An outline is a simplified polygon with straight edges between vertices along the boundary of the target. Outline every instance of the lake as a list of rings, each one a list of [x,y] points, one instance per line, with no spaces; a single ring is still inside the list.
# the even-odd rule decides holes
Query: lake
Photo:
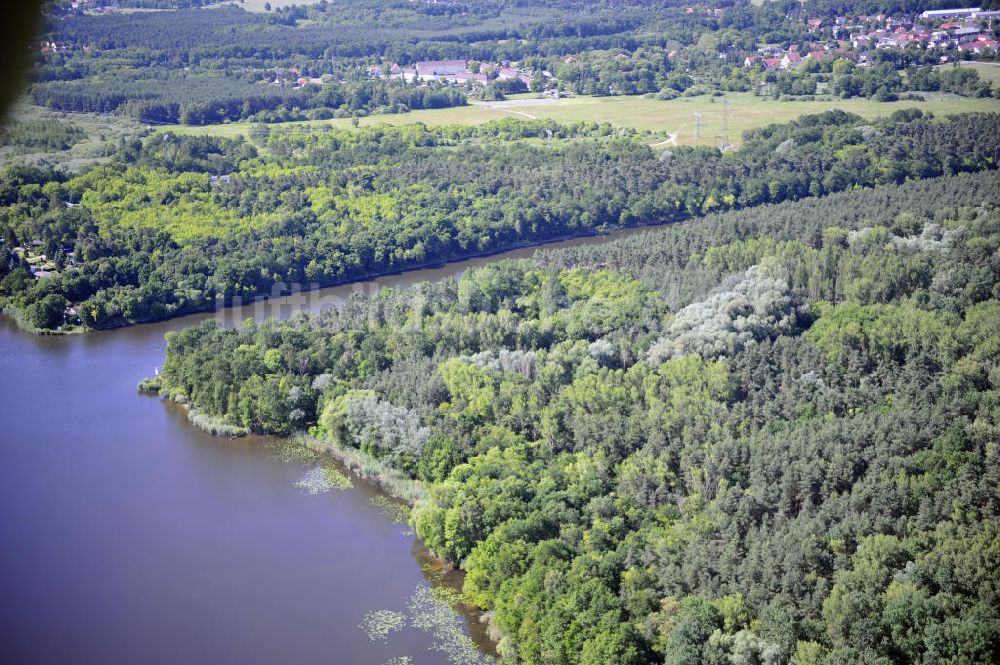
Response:
[[[310,465],[277,456],[273,440],[257,436],[232,441],[203,433],[190,425],[182,408],[135,392],[137,382],[163,364],[166,333],[215,315],[205,314],[87,335],[36,337],[19,332],[10,320],[0,319],[0,646],[1,663],[145,664],[210,663],[383,663],[406,656],[414,665],[447,662],[446,654],[434,648],[441,635],[410,626],[375,641],[360,626],[370,612],[388,610],[405,614],[414,592],[423,587],[453,588],[460,584],[460,575],[429,572],[435,563],[407,526],[389,518],[374,487],[354,478],[353,489],[311,494],[296,486]],[[505,258],[529,256],[535,249],[525,249],[254,304],[219,314],[227,323],[334,304],[354,293],[450,277],[470,267]],[[474,612],[459,612],[450,619],[487,653],[492,649]],[[590,244],[635,232],[630,230],[557,244]]]

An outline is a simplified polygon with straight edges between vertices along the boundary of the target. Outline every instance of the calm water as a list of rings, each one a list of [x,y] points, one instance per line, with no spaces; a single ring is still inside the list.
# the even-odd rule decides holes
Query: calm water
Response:
[[[261,439],[223,440],[193,429],[177,407],[136,394],[136,382],[162,364],[165,334],[211,315],[204,315],[103,333],[57,337],[33,337],[18,332],[11,322],[0,318],[0,664],[38,664],[319,663],[381,663],[395,656],[410,656],[415,664],[445,662],[444,654],[431,650],[433,636],[412,628],[393,634],[385,643],[373,643],[359,625],[367,612],[383,609],[403,611],[412,592],[427,581],[422,565],[429,561],[420,543],[370,502],[376,490],[355,479],[354,489],[311,496],[294,486],[305,468],[275,460]],[[533,251],[524,250],[322,291],[228,312],[229,320],[268,314],[286,316],[296,307],[316,308],[357,292],[452,276],[469,267]],[[486,644],[474,616],[461,617],[478,643]],[[607,237],[569,241],[574,244],[606,241]]]

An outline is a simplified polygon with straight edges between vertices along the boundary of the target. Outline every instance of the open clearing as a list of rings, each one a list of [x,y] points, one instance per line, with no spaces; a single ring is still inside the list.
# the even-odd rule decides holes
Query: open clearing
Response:
[[[691,97],[662,101],[638,97],[594,97],[582,96],[563,99],[536,99],[530,94],[513,96],[509,102],[474,103],[464,107],[414,111],[409,113],[371,116],[359,119],[361,127],[379,124],[402,125],[421,122],[430,125],[478,125],[494,119],[532,117],[567,123],[578,121],[601,122],[663,134],[663,140],[674,134],[678,144],[713,145],[727,135],[730,143],[738,145],[744,130],[793,119],[801,115],[840,109],[871,119],[905,108],[916,108],[942,115],[974,111],[1000,111],[1000,99],[973,99],[935,93],[926,95],[926,101],[877,102],[865,99],[822,101],[783,101],[763,100],[749,93],[733,93],[725,96],[728,101],[728,132],[723,132],[724,106],[723,97]],[[225,136],[246,135],[253,123],[242,122],[221,125],[189,126],[171,125],[166,128],[180,134],[207,134]],[[286,125],[352,127],[350,118],[286,123]],[[695,113],[701,113],[700,139],[695,141]]]
[[[317,4],[321,0],[228,0],[208,6],[213,7],[228,5],[235,5],[244,9],[249,12],[262,13],[269,11],[265,8],[265,4],[270,4],[271,11],[293,5],[304,5]]]
[[[995,87],[1000,86],[1000,63],[967,61],[956,64],[961,67],[974,69],[978,72],[981,78],[988,81]],[[955,65],[950,63],[949,64],[939,65],[938,68],[947,68]]]
[[[42,168],[53,167],[72,172],[78,172],[94,164],[106,161],[114,152],[119,141],[141,133],[144,127],[134,119],[111,115],[64,113],[32,105],[25,99],[12,108],[6,120],[13,122],[24,122],[54,120],[77,127],[84,131],[84,136],[66,150],[23,147],[7,145],[0,147],[0,167],[11,165],[23,165]]]

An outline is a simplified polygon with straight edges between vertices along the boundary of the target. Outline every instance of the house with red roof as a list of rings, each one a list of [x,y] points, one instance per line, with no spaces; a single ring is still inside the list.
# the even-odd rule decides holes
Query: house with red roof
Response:
[[[786,54],[781,58],[780,63],[781,68],[786,69],[796,66],[802,62],[802,56],[796,52],[791,52]]]

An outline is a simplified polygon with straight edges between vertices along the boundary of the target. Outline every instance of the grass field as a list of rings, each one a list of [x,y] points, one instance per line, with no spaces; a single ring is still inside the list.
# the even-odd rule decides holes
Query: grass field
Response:
[[[265,4],[269,2],[272,11],[292,5],[308,5],[317,3],[321,0],[227,0],[210,6],[221,6],[225,4],[232,4],[240,7],[249,12],[260,13],[266,12]]]
[[[988,81],[995,87],[1000,86],[1000,63],[982,62],[977,62],[969,61],[957,63],[959,66],[974,69],[978,72],[981,78]],[[938,68],[945,68],[955,66],[950,63],[949,64],[939,65]]]
[[[518,95],[505,102],[479,103],[463,107],[367,117],[360,120],[362,126],[384,123],[394,125],[422,122],[428,125],[477,125],[498,118],[532,118],[571,122],[577,121],[602,122],[654,132],[666,139],[672,134],[679,144],[713,145],[722,136],[726,104],[721,97],[693,97],[664,101],[635,97],[576,97],[556,100],[535,98],[531,95]],[[1000,111],[1000,100],[965,98],[951,95],[929,94],[924,102],[906,101],[884,103],[863,99],[803,102],[763,100],[748,93],[727,94],[729,142],[737,145],[744,130],[793,119],[801,115],[840,109],[871,119],[904,108],[917,108],[943,115],[972,111]],[[168,126],[169,130],[181,134],[207,134],[227,136],[246,135],[252,122],[204,126]],[[287,124],[351,128],[350,119],[337,119]],[[695,113],[701,113],[699,140],[695,141]]]

